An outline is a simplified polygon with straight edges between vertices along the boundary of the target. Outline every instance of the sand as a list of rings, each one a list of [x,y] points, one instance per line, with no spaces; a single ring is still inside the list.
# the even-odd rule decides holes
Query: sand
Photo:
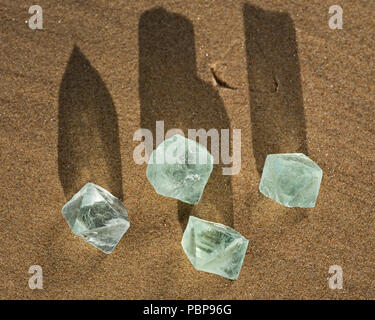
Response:
[[[44,20],[43,30],[28,29],[28,5],[15,1],[4,1],[0,9],[1,24],[0,97],[0,299],[375,299],[375,199],[375,135],[374,86],[375,4],[371,1],[336,1],[344,10],[343,30],[331,30],[328,25],[329,5],[324,0],[282,1],[271,0],[237,1],[163,1],[160,8],[152,1],[41,1],[37,3],[43,8]],[[133,150],[140,143],[132,139],[139,127],[154,130],[155,120],[164,120],[166,128],[242,129],[241,170],[236,176],[221,175],[222,164],[216,165],[200,203],[194,207],[157,195],[145,176],[146,165],[137,165],[133,159]],[[61,207],[88,181],[95,182],[124,200],[132,225],[112,255],[105,255],[72,234],[61,213]],[[232,281],[210,274],[196,271],[185,256],[180,244],[188,214],[231,225],[250,241],[239,280]],[[274,152],[304,152],[323,169],[324,175],[316,207],[312,209],[285,208],[260,194],[258,188],[265,155]],[[343,290],[333,290],[328,287],[329,267],[337,264],[343,268]],[[30,290],[28,268],[39,264],[43,269],[43,290]]]

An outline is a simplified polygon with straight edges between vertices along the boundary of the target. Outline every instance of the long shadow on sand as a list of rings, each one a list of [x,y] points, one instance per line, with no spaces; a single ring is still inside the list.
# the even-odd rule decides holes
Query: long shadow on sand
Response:
[[[151,130],[155,138],[156,121],[164,120],[165,132],[173,128],[180,128],[187,137],[189,128],[194,129],[202,128],[208,130],[212,128],[221,129],[230,129],[230,123],[222,100],[215,88],[197,77],[197,72],[193,25],[187,18],[181,15],[169,12],[161,8],[155,8],[141,14],[139,25],[139,92],[141,104],[141,127]],[[222,165],[218,164],[214,168],[201,200],[197,206],[192,206],[178,201],[178,217],[183,230],[190,214],[229,225],[233,225],[232,189],[230,176],[222,176]],[[210,143],[207,147],[210,151]]]
[[[261,175],[267,154],[293,152],[301,152],[307,154],[305,117],[304,113],[301,80],[295,29],[294,24],[289,14],[263,10],[250,4],[244,4],[243,13],[245,29],[245,35],[251,116],[253,151],[259,176]]]
[[[122,172],[118,131],[118,121],[114,105],[110,94],[99,74],[76,45],[72,52],[63,77],[59,93],[59,109],[58,118],[59,122],[58,143],[58,166],[60,179],[67,201],[74,194],[79,191],[82,186],[88,182],[93,182],[103,187],[118,197],[122,199],[123,195],[122,184]]]

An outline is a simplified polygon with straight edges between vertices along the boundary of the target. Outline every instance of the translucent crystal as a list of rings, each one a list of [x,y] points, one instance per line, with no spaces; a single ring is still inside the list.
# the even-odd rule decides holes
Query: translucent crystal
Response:
[[[108,254],[112,252],[130,225],[127,212],[122,202],[107,191],[99,186],[92,183],[87,183],[79,192],[75,194],[71,200],[65,204],[62,210],[63,215],[70,227],[73,233],[102,251]]]
[[[180,135],[175,135],[160,144],[152,153],[148,165],[146,173],[147,177],[154,188],[156,192],[164,196],[175,198],[190,204],[195,204],[199,202],[209,177],[213,168],[213,157],[204,146],[192,140],[186,138]]]
[[[234,280],[238,278],[247,248],[249,242],[242,235],[233,229],[224,225],[200,219],[190,215],[187,227],[184,232],[181,244],[187,256],[194,267],[198,270],[216,274],[226,278]]]
[[[314,207],[316,202],[320,187],[323,172],[317,164],[305,155],[301,153],[287,153],[285,154],[271,154],[267,156],[264,167],[259,188],[261,193],[279,203],[288,207],[300,207],[307,208]]]

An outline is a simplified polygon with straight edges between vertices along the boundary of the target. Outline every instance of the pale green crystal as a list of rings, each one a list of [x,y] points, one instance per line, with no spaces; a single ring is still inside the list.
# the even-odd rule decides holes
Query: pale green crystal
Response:
[[[295,207],[310,208],[315,206],[316,201],[319,191],[323,173],[320,167],[313,161],[305,155],[301,153],[287,153],[285,154],[271,154],[267,156],[264,167],[259,188],[260,192],[266,196],[283,205],[289,207]]]
[[[152,153],[148,165],[146,173],[147,177],[154,188],[156,192],[164,196],[175,198],[190,204],[195,204],[199,202],[209,177],[213,168],[213,157],[204,146],[194,141],[177,134],[161,143]]]
[[[198,270],[216,274],[226,278],[234,280],[238,278],[247,248],[249,242],[242,235],[233,229],[224,225],[200,219],[190,215],[190,217],[181,242],[183,249],[193,266]]]
[[[65,204],[62,210],[63,215],[70,227],[73,233],[80,237],[84,240],[107,254],[111,253],[129,227],[130,225],[127,212],[122,202],[107,191],[99,186],[92,183],[87,183],[79,192],[75,194],[71,200]]]

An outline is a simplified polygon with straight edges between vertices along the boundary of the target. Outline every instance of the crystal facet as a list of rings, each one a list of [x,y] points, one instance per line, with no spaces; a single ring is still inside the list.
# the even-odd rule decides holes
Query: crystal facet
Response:
[[[195,204],[199,202],[209,177],[213,168],[213,157],[204,146],[192,140],[186,138],[177,134],[163,142],[152,152],[148,165],[146,173],[147,177],[154,188],[156,192],[164,196],[175,198],[190,204]]]
[[[313,161],[305,155],[301,153],[287,153],[285,154],[271,154],[267,156],[264,167],[259,188],[260,192],[266,196],[283,205],[289,207],[295,207],[310,208],[315,206],[316,200],[318,195],[323,173],[321,168]]]
[[[129,227],[130,225],[127,212],[122,202],[103,188],[92,183],[87,183],[79,192],[74,195],[70,201],[65,204],[62,210],[63,215],[70,227],[73,233],[80,237],[84,240],[107,254],[111,253]]]
[[[238,278],[247,248],[249,242],[242,235],[233,229],[224,225],[200,219],[190,215],[187,227],[184,232],[181,244],[187,256],[194,267],[198,270],[216,274],[226,278],[234,280]]]

